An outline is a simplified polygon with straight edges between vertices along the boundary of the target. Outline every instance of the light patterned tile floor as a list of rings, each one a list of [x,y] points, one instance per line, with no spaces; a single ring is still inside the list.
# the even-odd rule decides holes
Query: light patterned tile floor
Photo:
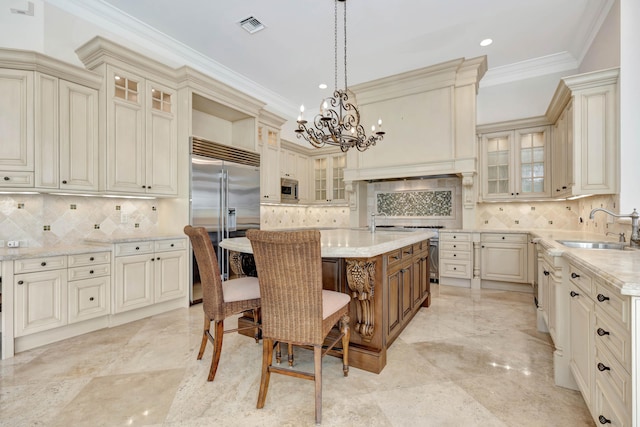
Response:
[[[18,354],[15,358],[0,362],[0,426],[274,426],[314,426],[313,382],[273,375],[264,409],[256,409],[262,347],[249,337],[226,334],[218,373],[213,384],[206,381],[211,353],[210,344],[202,361],[195,360],[201,336],[202,308],[193,306],[114,328],[99,331]],[[434,285],[432,306],[421,310],[389,350],[386,368],[378,375],[352,368],[347,379],[342,376],[340,360],[325,357],[323,368],[323,426],[563,426],[594,426],[579,392],[558,387],[553,384],[552,348],[549,336],[535,331],[536,317],[531,294],[486,290],[479,291]],[[295,358],[300,367],[311,366],[311,353],[300,349]]]

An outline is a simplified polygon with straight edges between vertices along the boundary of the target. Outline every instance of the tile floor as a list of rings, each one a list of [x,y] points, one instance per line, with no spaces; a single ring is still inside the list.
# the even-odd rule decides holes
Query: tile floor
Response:
[[[262,347],[250,338],[233,334],[226,335],[218,373],[214,383],[206,382],[211,353],[210,344],[202,361],[195,360],[201,335],[202,308],[193,306],[107,330],[99,331],[22,353],[11,359],[0,362],[0,426],[299,426],[314,425],[313,382],[273,375],[265,408],[256,410]],[[531,294],[484,290],[480,291],[435,285],[432,307],[421,310],[389,350],[387,367],[378,375],[352,368],[347,379],[342,376],[340,360],[329,357],[324,359],[323,426],[594,426],[580,393],[553,386],[552,349],[548,335],[535,331],[535,313]],[[301,350],[296,353],[297,363],[310,366],[311,353]]]

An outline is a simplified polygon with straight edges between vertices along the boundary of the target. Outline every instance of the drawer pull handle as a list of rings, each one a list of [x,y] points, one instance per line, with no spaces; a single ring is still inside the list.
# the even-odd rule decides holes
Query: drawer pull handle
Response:
[[[172,242],[170,245],[170,247],[174,247],[175,246]]]
[[[580,276],[580,275],[575,273],[571,273],[571,278],[579,278]]]
[[[611,420],[608,419],[602,415],[600,415],[598,419],[601,425],[602,424],[611,424]]]
[[[397,260],[400,258],[397,256],[391,256],[392,259]]]
[[[90,274],[94,274],[94,270],[90,270],[89,272]]]
[[[610,367],[607,366],[600,362],[597,365],[598,370],[602,372],[608,370],[610,370]]]
[[[138,246],[134,249],[136,250],[139,250],[140,248]]]
[[[9,181],[10,179],[10,177],[6,176],[4,178],[5,181]]]
[[[90,257],[89,261],[90,259],[90,261],[94,261],[94,257]]]
[[[454,257],[458,256],[456,255],[458,254],[453,254]]]
[[[43,267],[47,265],[47,263],[46,262],[42,262],[41,265],[42,267],[43,265]]]
[[[63,180],[62,183],[63,184],[67,184],[67,180]]]
[[[94,297],[90,297],[89,300],[90,301],[94,301]]]
[[[607,301],[611,299],[610,298],[605,296],[602,294],[598,294],[597,297],[598,301],[601,302]]]
[[[574,292],[576,291],[571,291],[570,294],[571,297],[574,297],[579,296],[579,293]]]
[[[598,328],[597,330],[597,334],[600,336],[610,335],[611,334],[607,331],[601,328]]]
[[[544,270],[543,274],[546,276],[549,276],[550,274],[550,272],[545,270]]]
[[[19,286],[20,285],[24,284],[24,282],[25,281],[21,280],[17,282]]]
[[[151,258],[152,263],[154,260],[155,262],[155,258]]]

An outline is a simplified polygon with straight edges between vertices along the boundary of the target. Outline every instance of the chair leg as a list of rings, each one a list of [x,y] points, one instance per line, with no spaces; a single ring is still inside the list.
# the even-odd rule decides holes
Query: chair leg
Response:
[[[348,376],[349,368],[349,353],[350,331],[349,322],[350,320],[348,316],[343,316],[340,321],[340,327],[343,334],[342,340],[343,372],[345,377]]]
[[[273,339],[267,339],[263,337],[263,356],[261,378],[259,393],[257,404],[257,408],[259,409],[264,407],[265,402],[269,384],[270,376],[270,368],[272,364],[273,352]]]
[[[276,344],[276,351],[275,355],[276,359],[276,364],[279,365],[280,365],[281,361],[281,344],[282,343],[278,342]]]
[[[255,327],[255,331],[254,336],[256,343],[258,343],[260,338],[260,325],[261,321],[260,317],[261,316],[259,307],[258,309],[253,309],[253,315]]]
[[[204,353],[208,339],[207,332],[209,331],[210,325],[210,320],[205,314],[204,319],[204,326],[201,344],[197,358],[197,360],[201,360],[202,357]]]
[[[294,363],[294,359],[293,346],[291,343],[288,343],[288,348],[287,346],[288,354],[288,363],[289,367],[293,367]]]
[[[322,345],[318,346],[314,346],[314,371],[315,393],[315,418],[316,424],[321,424],[322,410]]]
[[[215,376],[220,358],[223,340],[224,330],[224,321],[214,321],[215,332],[214,345],[214,352],[208,378],[208,381],[213,381]]]

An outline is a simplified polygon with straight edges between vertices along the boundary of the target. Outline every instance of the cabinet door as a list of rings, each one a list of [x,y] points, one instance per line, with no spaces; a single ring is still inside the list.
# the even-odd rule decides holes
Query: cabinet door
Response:
[[[153,283],[154,265],[152,261],[154,254],[116,257],[115,262],[115,305],[114,309],[115,313],[124,312],[133,309],[144,307],[154,302],[153,291]]]
[[[296,177],[298,180],[298,185],[299,197],[300,201],[308,201],[310,197],[309,194],[310,173],[309,160],[308,156],[298,154],[296,158]]]
[[[171,195],[177,195],[177,181],[178,151],[175,106],[177,100],[176,91],[153,82],[147,81],[146,86],[149,101],[146,110],[146,129],[145,152],[146,161],[145,168],[145,180],[146,192],[150,194]]]
[[[59,188],[65,190],[79,190],[91,192],[97,192],[99,188],[98,178],[99,174],[98,155],[98,91],[94,89],[85,87],[62,79],[59,83],[60,99],[60,172]]]
[[[144,79],[140,76],[107,66],[107,78],[107,186],[107,190],[140,193],[146,192],[144,171],[147,153],[145,153],[144,140],[145,135],[143,105],[144,107]]]
[[[394,335],[401,325],[401,303],[402,281],[402,272],[398,270],[386,276],[386,285],[388,293],[386,312],[387,312],[387,337]]]
[[[62,269],[15,275],[16,284],[15,319],[15,336],[18,337],[59,327],[67,324],[67,269]]]
[[[481,279],[524,283],[527,282],[527,244],[491,243],[482,243],[481,264]]]
[[[314,159],[314,200],[318,202],[329,202],[340,203],[346,201],[346,194],[344,180],[344,170],[346,166],[346,155],[341,154],[337,155],[324,157]]]
[[[570,292],[569,305],[570,319],[569,323],[570,331],[570,367],[576,381],[581,391],[586,404],[590,407],[592,406],[592,396],[595,370],[593,361],[595,349],[593,332],[594,328],[594,305],[590,298],[574,285],[570,284],[569,288]]]
[[[279,162],[279,151],[277,148],[267,144],[262,146],[261,157],[261,186],[262,200],[269,202],[280,202],[280,177],[279,172],[280,170],[278,166]]]
[[[34,108],[33,95],[34,77],[33,72],[17,70],[0,69],[0,119],[2,124],[0,128],[0,171],[34,171],[34,116],[33,112]],[[10,177],[3,174],[3,180],[5,185],[10,185],[11,179],[4,179],[5,176]]]
[[[60,165],[59,154],[60,150],[59,129],[60,120],[59,97],[59,79],[45,74],[35,73],[35,80],[35,157],[34,161],[35,167],[35,186],[41,188],[58,189],[60,181],[59,177]]]
[[[89,279],[73,281],[69,282],[69,298],[68,302],[69,314],[69,324],[90,319],[110,314],[109,313],[110,307],[110,276],[104,276]]]
[[[549,170],[549,129],[546,125],[542,127],[516,130],[515,133],[515,143],[514,152],[516,153],[515,186],[515,196],[522,198],[525,197],[549,197],[551,184]]]
[[[413,291],[414,265],[412,264],[400,270],[401,274],[401,294],[402,308],[402,318],[409,316],[411,312],[414,305],[413,302]]]
[[[156,253],[154,270],[155,302],[161,302],[185,296],[186,286],[186,254],[182,251],[174,251],[172,252]]]
[[[483,171],[482,190],[483,198],[488,199],[508,199],[513,198],[514,186],[512,180],[513,156],[512,152],[513,142],[513,132],[508,131],[489,134],[482,136],[481,147]]]

